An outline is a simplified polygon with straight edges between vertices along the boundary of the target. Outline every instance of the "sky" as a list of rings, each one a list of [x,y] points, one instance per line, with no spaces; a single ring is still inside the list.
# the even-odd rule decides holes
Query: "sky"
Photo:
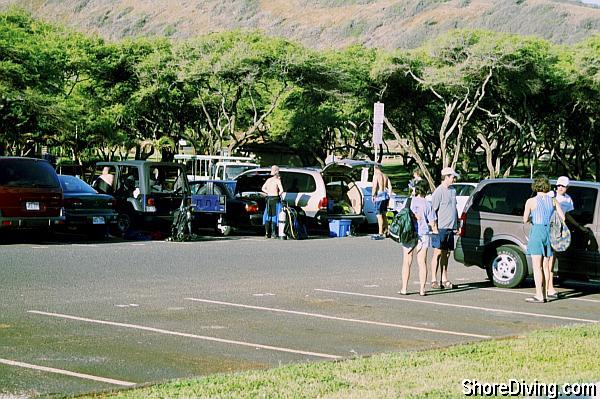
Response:
[[[582,0],[583,3],[596,5],[600,5],[600,0]]]

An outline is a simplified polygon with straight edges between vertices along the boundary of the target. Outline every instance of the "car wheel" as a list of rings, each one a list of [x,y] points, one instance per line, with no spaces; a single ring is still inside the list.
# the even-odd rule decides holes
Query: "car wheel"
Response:
[[[496,249],[495,254],[491,259],[488,265],[488,275],[490,275],[495,286],[506,288],[513,288],[519,286],[527,276],[528,273],[526,259],[520,248],[514,245],[502,245]]]
[[[126,213],[119,213],[117,217],[116,228],[117,233],[122,236],[124,236],[131,227],[132,225],[132,219],[130,215]]]

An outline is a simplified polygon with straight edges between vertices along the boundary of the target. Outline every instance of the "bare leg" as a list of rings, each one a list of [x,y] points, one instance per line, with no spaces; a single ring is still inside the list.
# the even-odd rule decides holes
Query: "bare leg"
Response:
[[[556,290],[553,284],[553,270],[555,259],[554,255],[550,257],[544,259],[548,259],[549,266],[547,272],[545,272],[545,280],[546,285],[547,295],[554,295],[556,294]]]
[[[431,282],[433,283],[437,281],[437,274],[440,257],[442,251],[438,248],[434,248],[433,251],[433,255],[431,261]]]
[[[378,214],[377,216],[376,214],[378,225],[378,233],[379,235],[383,235],[383,219],[384,215],[382,215]]]
[[[449,281],[448,276],[448,263],[449,259],[450,251],[444,250],[442,252],[441,250],[440,262],[439,260],[441,271],[441,282],[445,282]]]
[[[403,249],[402,279],[402,284],[401,293],[406,295],[407,291],[408,283],[410,276],[410,267],[411,267],[414,250],[414,248],[409,249],[405,247]]]
[[[542,301],[545,298],[544,293],[544,276],[542,264],[543,262],[543,255],[531,255],[532,261],[535,286],[536,293],[535,296],[538,300]]]
[[[423,295],[425,294],[426,290],[425,288],[427,279],[427,264],[426,266],[428,248],[424,245],[417,254],[417,261],[419,269],[420,294]]]
[[[542,268],[544,276],[544,280],[543,281],[544,285],[543,290],[543,297],[546,298],[550,290],[549,289],[548,280],[552,278],[551,265],[551,264],[548,257],[543,257],[542,260]]]

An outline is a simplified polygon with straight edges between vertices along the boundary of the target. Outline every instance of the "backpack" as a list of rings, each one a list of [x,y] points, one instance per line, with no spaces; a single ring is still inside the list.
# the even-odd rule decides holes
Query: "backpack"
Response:
[[[550,243],[554,251],[558,252],[562,252],[568,249],[571,243],[571,234],[569,229],[564,221],[560,217],[556,211],[551,215],[550,226]],[[558,204],[554,198],[553,201],[555,208]]]
[[[414,227],[412,213],[410,209],[411,203],[411,198],[409,198],[402,209],[395,215],[389,227],[389,235],[396,242],[407,245],[415,245],[418,237]]]
[[[283,205],[283,210],[286,215],[284,231],[287,238],[290,239],[299,240],[308,238],[308,235],[306,227],[305,214],[301,209],[296,209],[287,205]]]

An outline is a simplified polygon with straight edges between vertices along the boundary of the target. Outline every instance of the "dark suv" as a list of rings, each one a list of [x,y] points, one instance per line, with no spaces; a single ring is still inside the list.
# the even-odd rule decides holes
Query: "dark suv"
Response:
[[[49,227],[53,225],[64,221],[63,210],[63,192],[55,170],[47,161],[38,159],[14,157],[0,157],[0,229],[31,228]]]
[[[534,195],[531,188],[532,179],[494,179],[481,181],[474,193],[469,199],[461,216],[461,227],[454,255],[455,260],[468,266],[475,265],[485,269],[496,286],[512,288],[517,286],[528,276],[532,274],[531,259],[526,253],[527,242],[530,226],[522,223],[525,201]],[[598,278],[600,274],[600,253],[598,249],[598,241],[600,237],[600,183],[571,181],[567,193],[572,197],[575,207],[571,214],[578,225],[569,225],[572,235],[572,243],[568,250],[557,254],[555,269],[559,278]]]
[[[189,188],[184,165],[168,162],[157,162],[137,160],[130,161],[102,162],[97,163],[97,169],[92,185],[98,192],[111,195],[116,199],[117,221],[117,233],[124,234],[132,227],[160,228],[165,229],[172,223],[174,211],[179,208],[184,197],[189,195]]]

